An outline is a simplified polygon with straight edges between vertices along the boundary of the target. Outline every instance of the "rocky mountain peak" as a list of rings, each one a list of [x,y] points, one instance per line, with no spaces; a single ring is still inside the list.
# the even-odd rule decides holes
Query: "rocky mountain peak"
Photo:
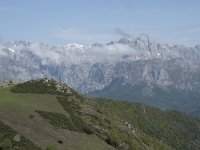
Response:
[[[26,80],[41,78],[44,74],[66,83],[76,89],[82,92],[88,92],[102,89],[110,84],[117,78],[122,78],[126,76],[124,83],[133,83],[144,80],[153,83],[165,86],[171,84],[176,77],[172,75],[179,70],[179,80],[175,81],[173,86],[187,88],[196,87],[192,89],[198,89],[198,84],[194,84],[192,79],[182,72],[194,73],[198,74],[197,68],[200,66],[200,51],[195,48],[190,48],[182,46],[158,43],[153,41],[147,35],[143,35],[134,39],[122,38],[117,41],[112,41],[107,44],[102,44],[96,43],[91,46],[78,44],[70,44],[63,46],[53,46],[42,43],[35,43],[28,41],[9,42],[0,48],[0,67],[1,71],[0,74],[1,80],[7,80],[28,81]],[[190,84],[181,84],[181,81],[186,82],[188,79]],[[147,73],[144,78],[141,73],[145,70]],[[148,62],[149,67],[146,67],[146,63]],[[163,68],[162,72],[159,68]]]
[[[130,42],[131,41],[127,38],[122,38],[116,43],[125,44],[129,44]]]

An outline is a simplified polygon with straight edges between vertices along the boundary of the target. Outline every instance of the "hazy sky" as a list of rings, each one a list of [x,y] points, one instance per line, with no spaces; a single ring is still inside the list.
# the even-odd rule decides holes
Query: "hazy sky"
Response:
[[[73,42],[88,44],[96,42],[109,42],[110,40],[114,40],[124,36],[134,36],[141,34],[147,34],[154,39],[162,41],[177,43],[182,43],[188,45],[200,44],[200,0],[0,0],[0,41],[27,40],[45,42],[52,44],[65,44]]]

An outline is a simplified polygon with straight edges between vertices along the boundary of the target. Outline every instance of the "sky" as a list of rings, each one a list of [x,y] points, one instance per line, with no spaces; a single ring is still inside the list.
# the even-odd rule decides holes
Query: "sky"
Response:
[[[19,40],[27,40],[37,42],[43,42],[51,44],[62,45],[70,43],[90,44],[96,42],[103,43],[107,43],[112,40],[116,40],[122,37],[127,37],[129,38],[136,37],[141,34],[148,34],[152,39],[163,42],[183,44],[191,46],[200,44],[200,0],[0,0],[0,42],[3,42]]]

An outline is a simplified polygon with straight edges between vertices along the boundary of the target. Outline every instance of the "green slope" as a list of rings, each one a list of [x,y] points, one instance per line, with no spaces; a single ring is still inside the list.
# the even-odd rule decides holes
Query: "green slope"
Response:
[[[45,149],[49,145],[55,145],[58,150],[66,150],[66,148],[70,150],[86,150],[90,149],[99,150],[105,149],[109,150],[113,149],[113,148],[100,139],[94,135],[88,135],[84,133],[72,132],[69,130],[64,130],[60,128],[55,127],[50,124],[39,115],[36,111],[37,110],[48,112],[58,113],[66,116],[70,116],[69,115],[56,100],[57,95],[47,94],[23,93],[15,93],[11,92],[9,88],[5,89],[0,89],[0,121],[14,129],[16,133],[27,138],[38,147]],[[63,144],[59,144],[58,142],[59,138],[63,140]],[[1,133],[0,132],[0,141],[4,141],[1,137]],[[13,137],[11,137],[11,142]],[[31,148],[27,150],[32,150]]]
[[[179,112],[173,111],[167,111],[165,112],[158,109],[139,104],[131,104],[127,102],[119,101],[110,101],[100,100],[99,103],[105,108],[127,121],[131,124],[138,129],[151,136],[160,139],[162,142],[167,144],[176,149],[180,150],[185,149],[185,150],[192,149],[192,150],[196,149],[200,149],[200,121],[192,118],[186,115]]]
[[[160,150],[181,149],[199,149],[200,137],[200,125],[199,121],[182,114],[175,112],[165,112],[158,109],[137,104],[133,104],[126,102],[117,102],[106,100],[98,100],[85,97],[68,87],[53,80],[42,79],[35,81],[31,81],[14,86],[10,88],[0,90],[0,121],[14,129],[18,134],[27,138],[38,147],[45,149],[50,145],[54,145],[58,149],[90,150],[118,149],[143,150],[148,149],[152,150],[156,149]],[[2,141],[1,135],[0,140]]]
[[[124,85],[119,82],[121,81],[117,81],[112,83],[107,87],[102,90],[92,92],[87,94],[88,96],[106,98],[110,99],[123,100],[127,100],[131,102],[136,102],[145,104],[162,109],[163,110],[178,110],[186,113],[189,115],[196,117],[200,117],[200,93],[191,91],[178,90],[178,89],[171,87],[169,87],[165,89],[159,87],[155,85],[149,85],[146,83],[142,82],[134,85],[126,84]]]
[[[5,150],[12,150],[10,149],[18,150],[16,149],[25,150],[29,149],[32,150],[40,150],[40,148],[36,146],[31,142],[24,137],[17,134],[17,132],[13,130],[13,129],[8,126],[4,124],[0,121],[0,149]]]

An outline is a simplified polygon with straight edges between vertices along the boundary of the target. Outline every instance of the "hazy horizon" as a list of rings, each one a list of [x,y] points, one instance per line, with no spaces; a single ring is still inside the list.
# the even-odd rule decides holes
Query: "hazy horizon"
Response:
[[[141,34],[148,34],[151,38],[161,42],[182,44],[188,46],[192,46],[200,44],[200,38],[198,35],[200,32],[200,23],[199,19],[200,9],[200,2],[196,0],[187,1],[175,0],[170,0],[166,1],[162,0],[156,0],[152,1],[144,0],[111,0],[109,1],[101,0],[92,1],[88,0],[84,1],[76,0],[73,1],[69,0],[49,1],[45,0],[41,1],[37,0],[4,0],[0,2],[0,16],[2,24],[0,24],[0,41],[3,42],[19,40],[27,40],[48,43],[54,45],[63,45],[70,43],[91,44],[96,42],[105,43],[113,40],[117,40],[122,37],[135,37]]]

